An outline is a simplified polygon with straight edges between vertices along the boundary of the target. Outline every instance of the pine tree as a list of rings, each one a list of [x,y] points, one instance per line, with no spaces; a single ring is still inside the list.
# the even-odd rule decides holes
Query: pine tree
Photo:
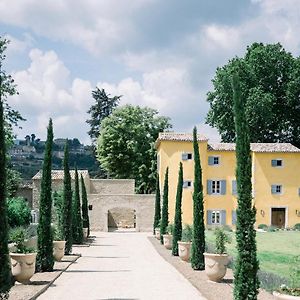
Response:
[[[75,192],[74,194],[72,207],[73,213],[73,220],[72,224],[73,232],[73,243],[80,244],[84,243],[83,242],[83,230],[82,223],[81,208],[80,199],[79,184],[78,171],[76,166],[75,168]]]
[[[7,299],[11,284],[11,277],[9,256],[8,243],[8,222],[7,215],[6,192],[6,148],[5,141],[4,118],[4,111],[2,97],[2,87],[1,64],[0,60],[0,217],[0,268],[0,299]]]
[[[83,228],[88,228],[88,237],[90,233],[89,215],[88,214],[88,205],[87,194],[85,185],[84,180],[82,174],[81,175],[81,183],[82,201],[82,216]]]
[[[52,193],[51,186],[52,180],[51,176],[52,162],[53,131],[52,119],[50,119],[47,133],[47,137],[43,167],[41,183],[41,188],[40,203],[39,208],[40,216],[38,228],[38,243],[37,266],[37,270],[42,272],[46,272],[53,271],[54,260],[53,253],[53,237],[51,227]]]
[[[177,256],[178,256],[178,244],[177,242],[181,240],[182,236],[182,208],[181,210],[182,202],[183,182],[183,167],[181,161],[179,167],[178,181],[176,199],[175,212],[174,223],[173,234],[172,255]]]
[[[202,174],[200,158],[198,141],[197,136],[197,130],[194,126],[193,135],[194,161],[194,181],[193,204],[193,237],[192,248],[191,265],[194,270],[204,270],[205,268],[204,258],[205,246],[205,237],[204,214],[203,195]]]
[[[167,228],[169,222],[168,217],[168,189],[169,191],[168,182],[168,169],[169,171],[168,167],[166,170],[164,182],[163,197],[162,215],[161,219],[160,230],[161,240],[161,244],[163,244],[163,234],[166,234]]]
[[[159,176],[157,176],[156,183],[156,190],[155,207],[154,219],[153,228],[153,234],[155,234],[155,228],[158,228],[159,226],[160,221],[161,217],[161,213],[160,196],[160,191],[159,180]]]
[[[64,158],[63,162],[64,168],[64,181],[63,186],[64,194],[63,192],[64,202],[64,237],[66,242],[65,249],[65,254],[70,254],[72,250],[73,237],[72,236],[72,199],[71,178],[69,168],[69,150],[68,141],[66,141],[64,152]]]
[[[259,284],[257,273],[259,266],[256,251],[256,234],[254,227],[256,212],[255,207],[252,206],[251,161],[249,131],[244,109],[244,102],[242,98],[238,73],[234,73],[232,79],[232,84],[234,99],[235,125],[236,131],[236,158],[237,162],[236,175],[237,181],[238,201],[236,231],[236,237],[238,253],[236,261],[234,276],[234,299],[239,300],[253,300],[257,299]]]

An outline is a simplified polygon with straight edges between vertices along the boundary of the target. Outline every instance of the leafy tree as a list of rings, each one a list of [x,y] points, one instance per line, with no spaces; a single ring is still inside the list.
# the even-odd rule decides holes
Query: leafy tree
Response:
[[[29,206],[25,199],[21,197],[17,197],[13,198],[9,198],[7,202],[8,208],[7,206],[8,223],[10,227],[25,226],[30,224],[31,216],[31,211]]]
[[[183,181],[183,167],[181,161],[179,167],[178,181],[176,198],[175,213],[173,232],[173,234],[172,255],[177,256],[178,256],[178,244],[177,242],[181,240],[182,236],[182,208],[181,210],[182,202]]]
[[[81,184],[82,202],[82,218],[83,228],[88,228],[88,237],[90,233],[89,215],[88,214],[88,204],[86,188],[82,174],[81,175]]]
[[[104,89],[99,89],[97,86],[96,89],[92,91],[92,96],[96,102],[95,104],[91,106],[88,112],[92,118],[85,121],[90,125],[90,129],[88,133],[94,143],[97,139],[99,135],[100,130],[103,119],[109,116],[118,105],[120,100],[121,96],[118,96],[110,97],[110,95],[106,93]]]
[[[160,176],[157,176],[156,183],[156,189],[155,206],[154,220],[153,227],[153,234],[155,234],[155,229],[159,227],[161,216],[161,212],[160,195],[159,177]]]
[[[194,270],[204,270],[205,268],[204,258],[205,246],[205,235],[204,216],[203,193],[202,176],[202,172],[200,158],[198,141],[197,136],[197,130],[194,126],[193,135],[194,161],[194,180],[193,203],[193,239],[192,248],[191,265]]]
[[[157,116],[158,112],[150,108],[142,108],[138,106],[126,105],[126,106],[115,109],[111,115],[103,120],[97,146],[98,158],[102,166],[112,178],[128,178],[135,179],[136,183],[136,188],[139,193],[151,193],[155,190],[156,180],[156,155],[154,145],[159,133],[171,127],[169,122],[169,118],[161,116]]]
[[[244,108],[244,99],[241,92],[238,69],[232,78],[232,84],[234,99],[235,125],[236,129],[236,151],[237,167],[236,171],[238,198],[237,218],[236,229],[236,237],[238,253],[234,273],[234,299],[239,300],[252,299],[257,299],[259,284],[257,273],[259,266],[256,251],[256,242],[255,238],[256,234],[254,227],[256,212],[255,207],[252,206],[251,161],[249,131]]]
[[[253,43],[247,50],[245,56],[241,58],[235,58],[231,60],[224,66],[217,69],[213,82],[213,90],[209,92],[207,100],[211,106],[207,116],[207,123],[213,127],[217,128],[224,142],[234,142],[236,137],[234,122],[233,92],[231,85],[231,75],[234,69],[238,66],[239,70],[241,97],[246,100],[244,102],[246,119],[249,127],[249,134],[250,142],[290,142],[297,146],[300,146],[300,58],[295,58],[288,52],[286,52],[280,44],[271,44]]]
[[[166,234],[167,228],[169,222],[168,217],[168,192],[169,188],[168,183],[168,175],[169,169],[167,168],[166,170],[164,182],[163,197],[162,216],[160,226],[160,230],[161,244],[163,244],[163,234]]]
[[[47,134],[46,148],[45,153],[43,165],[43,169],[41,183],[41,191],[39,208],[40,216],[38,228],[38,244],[37,265],[37,269],[42,272],[46,272],[53,271],[54,260],[53,253],[53,237],[51,227],[52,194],[51,187],[52,177],[51,179],[52,159],[53,131],[52,119],[50,119]]]
[[[68,142],[66,142],[64,152],[64,162],[63,160],[64,168],[64,180],[63,184],[64,218],[64,237],[66,242],[65,249],[65,254],[70,254],[72,247],[73,240],[72,233],[72,197],[71,178],[69,168],[69,151]]]
[[[80,244],[84,243],[83,242],[83,230],[81,212],[80,195],[79,188],[79,184],[78,171],[76,166],[75,169],[75,192],[74,194],[72,207],[73,213],[72,225],[73,231],[73,243]]]

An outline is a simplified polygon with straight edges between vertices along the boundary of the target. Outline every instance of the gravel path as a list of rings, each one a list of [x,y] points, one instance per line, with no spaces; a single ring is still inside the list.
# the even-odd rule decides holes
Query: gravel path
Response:
[[[81,299],[91,299],[104,300],[113,299],[132,300],[137,299],[174,300],[178,299],[183,300],[204,299],[196,288],[186,279],[172,266],[161,257],[154,248],[148,238],[149,234],[143,233],[124,232],[102,233],[96,233],[95,239],[90,247],[74,248],[75,253],[81,252],[82,257],[57,279],[54,283],[38,300],[47,300],[68,299],[72,300]]]

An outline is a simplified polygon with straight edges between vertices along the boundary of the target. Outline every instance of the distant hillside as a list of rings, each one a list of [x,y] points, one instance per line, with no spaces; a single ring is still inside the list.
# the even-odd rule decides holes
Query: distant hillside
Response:
[[[13,145],[9,152],[11,158],[10,163],[14,169],[20,172],[25,180],[31,179],[38,171],[42,169],[45,147],[45,142],[35,138],[34,134],[30,136],[27,135],[24,140],[15,140]],[[76,164],[79,169],[86,169],[89,171],[91,178],[101,178],[106,177],[94,155],[92,146],[85,146],[76,138],[69,140],[70,158],[69,156],[70,168],[74,168]],[[64,147],[66,139],[59,138],[54,140],[53,149],[53,169],[63,169],[63,161]]]

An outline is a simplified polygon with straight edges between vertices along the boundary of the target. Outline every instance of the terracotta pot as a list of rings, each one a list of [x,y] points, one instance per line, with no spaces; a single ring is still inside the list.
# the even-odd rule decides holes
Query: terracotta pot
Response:
[[[168,250],[172,249],[173,236],[169,234],[164,234],[163,237],[163,243],[166,249],[170,249]]]
[[[35,272],[36,258],[37,253],[30,253],[26,254],[18,253],[10,253],[11,264],[12,274],[17,281],[21,283],[28,283]]]
[[[160,240],[160,229],[159,228],[155,228],[155,235],[156,239]]]
[[[278,292],[274,291],[273,294],[273,295],[275,298],[275,300],[300,300],[300,296],[295,296],[284,294],[282,294]]]
[[[185,261],[189,261],[190,257],[191,245],[193,243],[189,242],[186,242],[178,241],[178,253],[181,260]]]
[[[65,247],[66,241],[53,241],[53,255],[55,260],[57,261],[61,261],[62,257],[63,258],[65,250]]]
[[[204,253],[205,259],[205,271],[210,281],[219,282],[225,276],[227,268],[227,264],[229,263],[229,258],[227,254],[222,254]]]
[[[88,228],[83,228],[83,236],[84,240],[87,240],[88,236]]]

